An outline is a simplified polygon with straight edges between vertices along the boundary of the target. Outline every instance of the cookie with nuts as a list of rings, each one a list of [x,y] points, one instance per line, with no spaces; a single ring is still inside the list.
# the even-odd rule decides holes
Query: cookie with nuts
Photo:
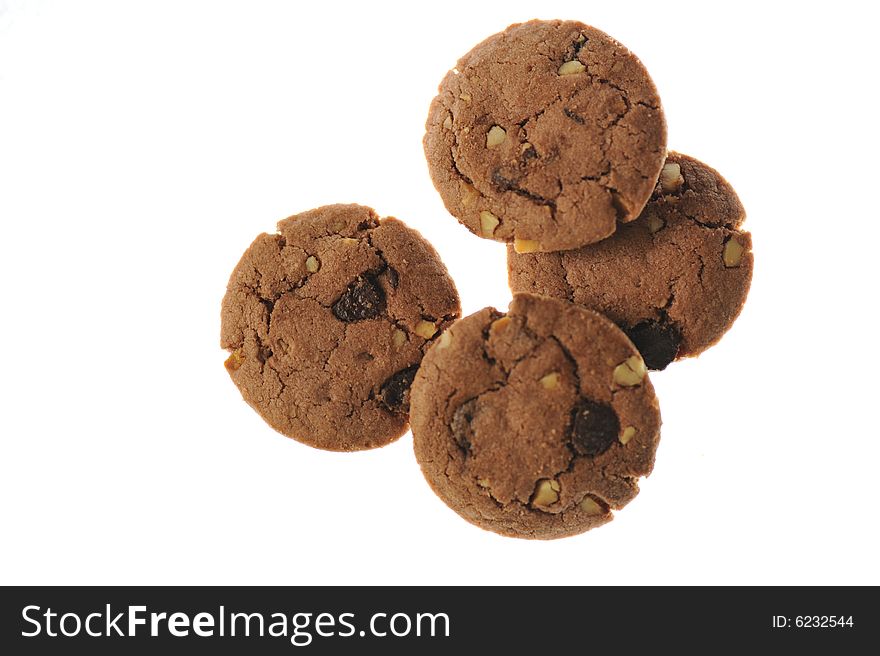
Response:
[[[612,234],[619,224],[635,219],[649,199],[666,155],[666,124],[656,88],[641,62],[628,50],[605,33],[577,21],[534,21],[513,25],[472,48],[444,78],[429,111],[423,143],[432,179],[449,212],[476,235],[513,244],[521,252],[566,250],[596,242]]]
[[[336,451],[350,451],[382,446],[400,437],[408,429],[409,387],[426,349],[461,312],[457,291],[437,253],[420,234],[395,218],[380,219],[372,209],[357,205],[331,205],[308,211],[278,222],[278,233],[258,235],[232,273],[222,305],[221,346],[231,352],[224,365],[246,401],[276,430],[311,446]]]
[[[569,252],[519,254],[508,246],[509,283],[513,292],[531,292],[566,299],[604,314],[621,326],[640,350],[649,369],[660,370],[676,359],[697,355],[717,342],[732,325],[747,298],[753,267],[750,234],[740,229],[746,214],[733,188],[716,170],[693,158],[675,152],[669,154],[651,199],[638,220],[620,228],[610,239]]]
[[[548,539],[577,534],[612,520],[612,511],[624,507],[638,492],[637,479],[651,472],[659,439],[660,419],[658,403],[641,357],[622,331],[600,314],[563,301],[527,294],[515,294],[507,315],[488,307],[453,324],[427,352],[411,390],[411,421],[416,457],[431,488],[458,514],[480,527],[513,537]]]

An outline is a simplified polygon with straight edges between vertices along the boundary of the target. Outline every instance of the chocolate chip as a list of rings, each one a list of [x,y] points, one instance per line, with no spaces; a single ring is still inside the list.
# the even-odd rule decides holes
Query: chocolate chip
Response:
[[[265,346],[260,346],[258,353],[258,359],[261,363],[265,364],[268,360],[273,354],[273,350],[269,347]]]
[[[577,123],[583,125],[585,122],[584,118],[573,111],[565,108],[563,110],[564,115],[572,120]]]
[[[502,168],[497,168],[492,171],[492,183],[501,191],[511,191],[517,188],[518,179],[520,176],[519,172],[506,167],[500,167]]]
[[[521,164],[525,164],[529,162],[529,161],[538,157],[538,153],[533,146],[529,145],[525,150],[523,150],[520,156],[520,160]]]
[[[675,359],[678,353],[681,340],[680,332],[674,324],[662,323],[648,320],[629,328],[624,327],[624,331],[640,352],[647,368],[651,370],[663,370]]]
[[[399,371],[388,378],[382,386],[379,393],[379,397],[382,403],[392,412],[401,412],[408,413],[409,409],[409,403],[410,389],[415,375],[418,369],[418,364]]]
[[[617,440],[620,428],[618,417],[612,408],[606,405],[596,403],[586,399],[581,399],[572,410],[572,417],[570,431],[570,440],[575,450],[580,454],[592,457],[605,452]]]
[[[332,306],[332,311],[337,318],[345,322],[354,322],[374,318],[382,314],[385,309],[385,297],[381,288],[373,277],[368,275],[362,275],[355,280]]]
[[[577,59],[582,48],[586,45],[589,40],[590,39],[582,34],[568,47],[565,57],[565,61]]]
[[[512,173],[510,169],[502,168],[496,168],[492,174],[492,182],[499,191],[508,191],[528,199],[535,203],[551,207],[555,209],[555,202],[529,190],[518,186],[518,179],[522,175],[517,171]]]
[[[469,453],[471,447],[473,435],[473,430],[471,424],[474,418],[476,410],[476,399],[471,399],[458,407],[454,413],[450,426],[454,440],[465,455]]]

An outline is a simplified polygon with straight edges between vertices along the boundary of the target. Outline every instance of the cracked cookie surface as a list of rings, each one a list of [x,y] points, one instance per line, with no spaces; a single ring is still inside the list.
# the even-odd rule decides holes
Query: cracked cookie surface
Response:
[[[508,247],[509,285],[514,292],[532,292],[565,299],[605,314],[624,329],[639,349],[650,369],[661,370],[674,360],[699,354],[718,341],[736,320],[748,294],[753,268],[750,233],[740,230],[746,214],[733,188],[718,172],[694,158],[670,152],[652,197],[638,220],[620,228],[610,239],[569,252],[519,254]]]
[[[611,510],[622,509],[638,492],[637,478],[650,473],[659,439],[660,415],[654,391],[632,342],[612,323],[597,313],[563,301],[526,294],[515,294],[507,315],[488,307],[453,324],[426,354],[411,389],[411,417],[415,454],[427,481],[445,503],[467,520],[483,528],[514,537],[548,539],[577,534],[611,520]],[[621,377],[621,366],[633,377]]]
[[[651,195],[666,154],[666,125],[656,88],[640,61],[626,48],[599,30],[575,21],[532,21],[512,26],[477,45],[443,79],[428,114],[424,147],[432,179],[450,213],[475,234],[497,240],[517,243],[520,250],[553,251],[576,248],[602,239],[613,233],[618,225],[635,219]]]
[[[222,304],[221,347],[231,351],[225,367],[247,402],[278,432],[312,446],[329,450],[348,451],[382,446],[400,437],[408,427],[409,386],[424,353],[434,337],[461,314],[457,291],[435,249],[417,232],[395,218],[380,219],[371,208],[355,205],[330,205],[280,220],[276,234],[260,234],[242,257],[232,274]]]

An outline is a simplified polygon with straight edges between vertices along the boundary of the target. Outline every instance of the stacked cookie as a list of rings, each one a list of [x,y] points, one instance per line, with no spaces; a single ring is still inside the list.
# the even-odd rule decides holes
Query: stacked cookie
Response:
[[[399,437],[411,421],[416,457],[429,484],[450,507],[477,526],[515,537],[554,538],[579,533],[606,522],[638,493],[637,478],[651,473],[660,430],[659,406],[647,373],[709,348],[732,325],[746,297],[752,272],[751,236],[739,229],[745,213],[733,189],[715,170],[688,156],[667,152],[665,120],[656,88],[640,61],[622,45],[597,29],[572,21],[533,21],[513,26],[476,46],[446,75],[430,108],[424,143],[431,176],[449,212],[477,236],[507,243],[509,283],[515,296],[506,315],[490,307],[462,319],[456,288],[435,251],[419,234],[396,219],[379,219],[371,209],[353,205],[324,207],[281,221],[277,234],[259,236],[233,272],[223,304],[222,346],[231,352],[225,366],[245,398],[277,431],[322,449],[351,450],[381,446]]]

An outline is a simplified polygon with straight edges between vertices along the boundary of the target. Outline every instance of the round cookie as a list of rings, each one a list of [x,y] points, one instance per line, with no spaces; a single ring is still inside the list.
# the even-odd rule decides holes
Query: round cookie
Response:
[[[750,234],[739,229],[746,214],[732,186],[714,169],[688,156],[670,152],[653,195],[639,219],[619,229],[615,235],[599,243],[570,252],[519,254],[508,247],[509,285],[514,292],[531,292],[566,299],[602,313],[621,326],[640,350],[649,369],[662,370],[673,360],[696,355],[717,342],[733,323],[743,307],[750,285],[753,266]]]
[[[666,155],[666,124],[656,88],[641,62],[625,47],[601,31],[578,21],[534,21],[513,25],[477,45],[447,73],[430,108],[423,142],[431,177],[449,212],[476,235],[516,244],[517,249],[524,252],[573,249],[603,239],[615,231],[617,224],[635,220],[650,196]]]
[[[222,305],[221,347],[232,352],[225,366],[246,401],[277,431],[314,447],[338,451],[352,451],[385,445],[401,436],[407,430],[409,387],[427,346],[461,313],[457,291],[436,251],[419,233],[394,218],[379,219],[372,209],[357,205],[330,205],[299,214],[278,222],[278,233],[259,235],[233,270]]]
[[[427,353],[411,389],[411,418],[415,455],[429,484],[445,503],[467,520],[487,530],[514,537],[548,539],[577,534],[612,520],[611,510],[624,507],[638,492],[637,478],[651,473],[659,437],[660,418],[657,400],[638,351],[616,326],[601,315],[566,302],[528,294],[516,294],[506,315],[488,307],[453,324]]]

